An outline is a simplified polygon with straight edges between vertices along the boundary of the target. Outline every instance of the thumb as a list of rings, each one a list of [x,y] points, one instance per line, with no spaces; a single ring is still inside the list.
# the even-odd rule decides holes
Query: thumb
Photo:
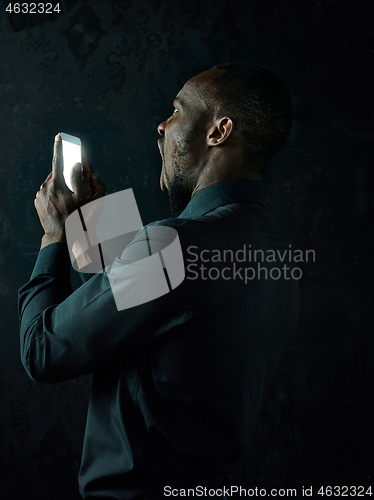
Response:
[[[83,179],[82,164],[80,163],[76,163],[73,168],[71,172],[71,184],[73,188],[73,190],[76,196],[77,196],[83,200],[85,199],[85,192],[83,188]]]

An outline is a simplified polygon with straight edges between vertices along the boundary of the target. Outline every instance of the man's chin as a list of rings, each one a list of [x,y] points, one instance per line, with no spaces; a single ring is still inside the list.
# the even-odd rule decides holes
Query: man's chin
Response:
[[[169,200],[169,206],[172,213],[174,217],[178,217],[184,210],[188,204],[191,198],[191,194],[187,191],[187,184],[185,176],[179,171],[175,171],[173,178],[169,178],[163,164],[160,180],[160,185],[162,185],[162,189],[167,193]]]

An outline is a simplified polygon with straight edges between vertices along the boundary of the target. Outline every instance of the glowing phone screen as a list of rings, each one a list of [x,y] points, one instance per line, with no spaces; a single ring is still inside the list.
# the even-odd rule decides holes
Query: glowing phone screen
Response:
[[[65,181],[69,189],[73,192],[73,188],[70,181],[72,168],[77,162],[82,163],[81,152],[81,140],[77,137],[64,133],[60,133],[62,139],[63,161],[63,172]]]

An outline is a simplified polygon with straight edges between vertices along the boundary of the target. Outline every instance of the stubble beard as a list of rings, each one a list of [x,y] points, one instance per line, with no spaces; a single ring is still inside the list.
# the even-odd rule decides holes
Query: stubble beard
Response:
[[[173,175],[171,179],[165,167],[165,150],[164,141],[162,144],[162,153],[164,164],[164,174],[166,182],[165,189],[168,195],[170,209],[173,215],[177,218],[184,210],[191,199],[191,192],[188,186],[188,181],[186,173],[186,165],[193,165],[195,161],[191,146],[196,138],[198,131],[197,127],[190,131],[186,136],[179,140],[177,146],[173,152],[172,156],[173,166]]]
[[[174,160],[174,174],[171,180],[167,173],[165,169],[164,172],[166,180],[166,189],[168,196],[170,209],[174,217],[178,217],[184,210],[188,204],[191,198],[191,196],[187,188],[187,180],[184,171],[177,162],[178,161]]]

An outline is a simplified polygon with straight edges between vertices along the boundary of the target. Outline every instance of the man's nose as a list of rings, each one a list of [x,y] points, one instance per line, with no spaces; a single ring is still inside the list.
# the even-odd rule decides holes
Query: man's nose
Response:
[[[165,121],[161,123],[160,123],[157,128],[159,135],[163,136],[164,134],[166,121]]]

